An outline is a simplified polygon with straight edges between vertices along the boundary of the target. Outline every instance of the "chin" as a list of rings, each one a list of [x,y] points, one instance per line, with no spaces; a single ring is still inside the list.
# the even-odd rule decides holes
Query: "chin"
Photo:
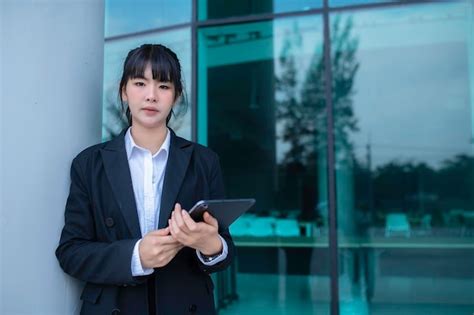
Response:
[[[140,126],[144,128],[150,129],[154,129],[166,126],[166,120],[152,121],[140,120],[132,121],[134,122],[132,123]]]

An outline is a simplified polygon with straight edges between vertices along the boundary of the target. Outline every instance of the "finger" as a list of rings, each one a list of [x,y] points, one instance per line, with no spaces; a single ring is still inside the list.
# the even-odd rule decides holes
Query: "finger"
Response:
[[[171,235],[167,235],[169,236],[164,236],[160,237],[158,241],[160,246],[167,245],[175,245],[180,243]]]
[[[156,230],[154,230],[148,233],[149,235],[158,236],[165,236],[170,234],[170,231],[168,227],[165,228]]]
[[[180,210],[176,209],[173,213],[172,215],[172,219],[174,218],[176,224],[178,228],[184,232],[185,234],[189,234],[190,231],[187,226],[183,219],[182,214],[183,211],[186,212],[185,210]]]
[[[179,228],[176,223],[172,218],[170,221],[169,219],[169,225],[171,230],[171,234],[178,242],[182,243],[186,243],[188,240],[188,235]]]
[[[172,244],[163,246],[162,251],[164,253],[172,251],[178,250],[182,248],[182,246],[179,242],[178,244]]]
[[[211,215],[206,211],[203,216],[204,220],[206,223],[211,225],[217,228],[218,228],[218,221]]]
[[[184,210],[182,210],[181,216],[186,226],[189,231],[193,232],[197,231],[198,227],[198,226],[195,221],[191,218],[188,212]]]
[[[175,246],[174,246],[171,248],[169,249],[172,251],[179,252],[183,247],[184,249],[184,245],[180,244]]]
[[[174,237],[176,237],[177,234],[179,234],[179,229],[177,227],[174,219],[172,215],[172,218],[168,220],[168,224],[170,231],[171,235]]]

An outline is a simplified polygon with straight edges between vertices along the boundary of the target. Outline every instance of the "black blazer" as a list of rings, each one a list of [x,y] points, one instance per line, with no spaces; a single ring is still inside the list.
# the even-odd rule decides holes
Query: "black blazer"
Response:
[[[156,268],[151,276],[134,277],[131,273],[131,262],[134,245],[141,238],[141,234],[124,140],[126,129],[113,140],[92,146],[83,151],[72,161],[70,190],[65,209],[65,221],[56,255],[62,269],[71,276],[86,282],[81,298],[83,302],[81,314],[94,315],[118,314],[123,315],[148,315],[147,284],[148,277],[154,278],[156,289],[156,307],[159,315],[198,314],[215,314],[213,294],[213,284],[209,274],[226,268],[234,258],[234,244],[227,229],[218,229],[228,246],[228,257],[214,266],[206,266],[198,259],[195,250],[187,247],[183,248],[167,266]],[[159,223],[159,228],[166,227],[175,203],[179,202],[183,208],[189,210],[198,200],[224,198],[223,181],[218,156],[208,148],[181,138],[171,131],[170,147],[164,180]]]

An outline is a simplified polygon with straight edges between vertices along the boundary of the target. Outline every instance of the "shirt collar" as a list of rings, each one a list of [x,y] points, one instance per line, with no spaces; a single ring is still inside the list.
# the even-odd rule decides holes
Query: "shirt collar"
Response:
[[[134,150],[135,149],[143,150],[145,151],[149,151],[149,150],[139,146],[136,144],[131,134],[131,127],[129,127],[125,135],[125,144],[127,155],[129,161],[131,157]],[[167,127],[167,133],[165,139],[163,143],[157,152],[152,156],[153,158],[157,156],[161,151],[165,151],[167,153],[169,152],[170,144],[170,129],[169,131]]]

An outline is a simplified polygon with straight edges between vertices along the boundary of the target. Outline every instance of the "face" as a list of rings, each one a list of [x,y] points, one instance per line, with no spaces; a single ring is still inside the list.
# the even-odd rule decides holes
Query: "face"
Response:
[[[137,78],[129,79],[122,92],[122,97],[123,101],[128,102],[132,118],[132,124],[141,126],[147,128],[158,128],[166,126],[166,119],[170,112],[175,102],[175,90],[173,82],[160,82],[153,79],[151,66],[147,65],[143,78]]]

